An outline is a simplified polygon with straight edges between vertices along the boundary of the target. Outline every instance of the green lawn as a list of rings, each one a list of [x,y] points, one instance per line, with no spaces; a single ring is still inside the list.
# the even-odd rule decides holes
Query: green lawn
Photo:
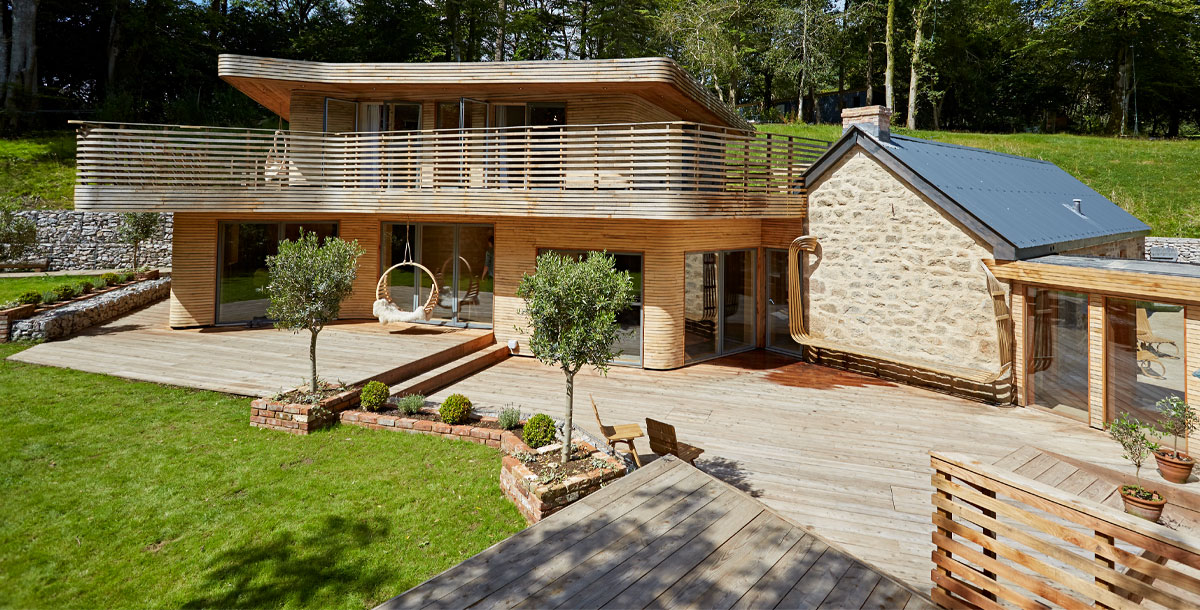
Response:
[[[0,607],[159,608],[191,607],[250,608],[358,608],[372,606],[453,565],[521,529],[525,523],[497,486],[501,456],[492,448],[439,438],[342,427],[301,438],[248,426],[248,398],[174,388],[61,369],[0,361],[0,391],[5,397],[5,428],[0,444]],[[0,344],[0,359],[24,348],[20,345]]]
[[[1108,137],[1049,134],[990,134],[896,130],[897,133],[1046,160],[1056,164],[1150,225],[1154,235],[1177,237],[1200,237],[1200,140],[1172,140],[1120,139]],[[841,135],[841,127],[832,125],[760,125],[760,130],[825,140],[834,140]]]
[[[25,277],[5,277],[0,273],[0,305],[12,301],[22,294],[28,291],[46,292],[62,284],[67,283],[78,285],[85,281],[91,281],[95,284],[99,276],[87,275],[48,276]]]
[[[75,134],[72,130],[33,135],[15,139],[0,139],[0,202],[12,202],[23,208],[72,208],[75,176]]]

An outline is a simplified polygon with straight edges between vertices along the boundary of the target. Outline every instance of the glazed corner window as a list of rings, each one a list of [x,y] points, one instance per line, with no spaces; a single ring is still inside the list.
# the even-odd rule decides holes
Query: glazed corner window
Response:
[[[1107,421],[1113,421],[1123,413],[1127,413],[1146,423],[1157,423],[1160,418],[1156,403],[1163,398],[1174,395],[1186,398],[1186,383],[1189,373],[1184,361],[1184,338],[1185,317],[1183,305],[1130,300],[1110,297],[1105,302],[1106,329]]]
[[[1029,327],[1033,329],[1033,335],[1027,358],[1027,386],[1035,405],[1083,422],[1089,421],[1088,376],[1088,303],[1086,294],[1037,288],[1030,288],[1028,293],[1029,311]]]
[[[268,281],[266,258],[277,253],[279,241],[283,239],[296,240],[302,231],[316,233],[323,239],[338,236],[338,224],[331,222],[247,222],[222,222],[220,226],[220,245],[218,267],[218,285],[217,322],[221,324],[247,322],[266,319],[268,300],[262,292]]]
[[[616,270],[629,272],[635,292],[633,305],[617,315],[617,322],[620,327],[617,343],[613,348],[621,353],[614,362],[622,364],[639,365],[641,361],[642,347],[642,330],[643,258],[641,254],[629,253],[613,253],[608,254],[614,257]],[[539,249],[538,254],[553,252],[577,260],[583,260],[590,252],[581,250]]]

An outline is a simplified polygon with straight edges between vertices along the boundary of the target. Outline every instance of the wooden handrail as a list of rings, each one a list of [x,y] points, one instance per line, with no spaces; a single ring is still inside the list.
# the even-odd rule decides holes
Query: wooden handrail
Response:
[[[1200,605],[1200,580],[1191,574],[1200,567],[1200,539],[1153,523],[960,454],[931,452],[934,514],[933,599],[947,608],[1002,609],[1004,603],[1031,609],[1051,607],[1133,609],[1144,599],[1173,609]]]

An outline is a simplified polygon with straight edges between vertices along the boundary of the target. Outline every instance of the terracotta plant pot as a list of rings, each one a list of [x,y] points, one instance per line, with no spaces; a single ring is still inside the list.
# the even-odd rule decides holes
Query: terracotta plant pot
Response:
[[[1186,484],[1195,464],[1194,460],[1184,452],[1179,453],[1180,459],[1174,458],[1170,450],[1158,450],[1154,454],[1161,476],[1166,480],[1173,483],[1182,484]]]
[[[1160,498],[1157,500],[1145,500],[1126,493],[1126,487],[1122,486],[1119,491],[1127,513],[1149,520],[1153,522],[1157,522],[1161,516],[1166,500],[1157,492],[1153,490],[1147,490]]]

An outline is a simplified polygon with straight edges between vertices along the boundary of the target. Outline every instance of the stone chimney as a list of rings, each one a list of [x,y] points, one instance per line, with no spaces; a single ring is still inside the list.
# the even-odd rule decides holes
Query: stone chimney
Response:
[[[877,105],[854,108],[846,108],[842,110],[843,131],[856,125],[881,142],[890,142],[890,123],[893,110],[887,106]]]

